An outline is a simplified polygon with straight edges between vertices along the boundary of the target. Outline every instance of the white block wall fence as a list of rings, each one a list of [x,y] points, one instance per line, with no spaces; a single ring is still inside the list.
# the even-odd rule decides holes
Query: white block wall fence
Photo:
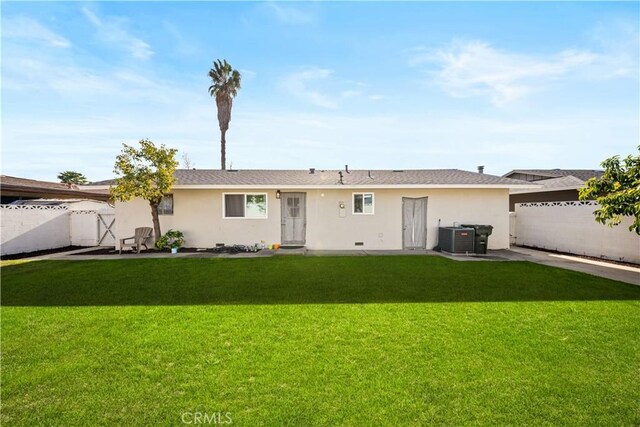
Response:
[[[115,238],[109,229],[109,225],[115,230],[111,222],[115,217],[113,209],[101,211],[69,210],[67,206],[61,205],[0,205],[0,255],[7,255],[59,248],[72,245],[77,246],[115,246]]]
[[[640,264],[640,237],[634,232],[630,232],[628,228],[632,222],[631,218],[624,218],[621,224],[613,228],[596,222],[593,213],[599,205],[594,201],[568,201],[566,202],[547,202],[523,203],[515,205],[515,220],[511,224],[511,240],[512,244],[552,250],[619,261],[630,262]]]
[[[66,206],[36,206],[2,205],[0,209],[1,254],[5,255],[64,247],[70,244],[70,233],[69,212]]]

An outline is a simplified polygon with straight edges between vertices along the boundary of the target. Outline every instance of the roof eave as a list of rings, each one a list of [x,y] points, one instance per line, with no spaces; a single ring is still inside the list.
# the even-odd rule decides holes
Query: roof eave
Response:
[[[321,190],[338,189],[432,189],[500,189],[523,188],[540,188],[540,185],[514,184],[369,184],[351,185],[347,184],[341,185],[332,184],[310,185],[287,185],[283,184],[253,185],[244,185],[240,184],[226,185],[196,184],[198,185],[175,185],[172,189],[179,190],[200,190],[213,189],[217,190],[232,189],[260,189],[264,190],[315,189]]]
[[[87,191],[68,189],[60,189],[42,188],[26,187],[17,185],[3,184],[0,187],[3,194],[6,195],[12,195],[12,193],[18,193],[34,195],[45,194],[56,196],[70,196],[79,197],[96,200],[107,200],[109,196],[108,194],[96,193]]]

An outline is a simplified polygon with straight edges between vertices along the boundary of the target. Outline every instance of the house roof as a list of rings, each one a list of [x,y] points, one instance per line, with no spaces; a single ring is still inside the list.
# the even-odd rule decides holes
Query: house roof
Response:
[[[98,201],[94,199],[88,199],[40,199],[18,200],[14,201],[9,204],[14,205],[39,206],[49,206],[66,205],[83,202],[88,202],[104,204],[106,203],[103,201]]]
[[[574,176],[565,176],[563,177],[546,179],[537,181],[534,182],[542,187],[536,189],[524,188],[512,188],[510,191],[511,194],[518,194],[543,192],[569,190],[576,190],[580,188],[584,185],[584,181]]]
[[[498,187],[507,188],[525,186],[532,188],[532,184],[525,181],[516,180],[492,175],[453,169],[411,170],[351,170],[347,172],[343,170],[315,170],[313,174],[308,170],[240,170],[180,169],[175,172],[176,182],[173,188],[224,188],[237,187],[262,188],[291,187],[328,188],[337,187],[490,187]],[[94,182],[90,185],[102,186],[115,184],[115,180]],[[342,172],[342,181],[339,179]]]
[[[561,177],[572,176],[584,181],[594,177],[600,177],[604,174],[604,170],[578,169],[515,169],[503,175],[503,177],[508,177],[515,173],[545,176],[551,178],[557,178]]]
[[[0,175],[0,190],[3,196],[9,196],[13,195],[35,197],[58,198],[82,198],[106,201],[109,197],[108,190],[100,189],[86,188],[83,186],[71,185],[60,183],[28,179],[4,175]]]

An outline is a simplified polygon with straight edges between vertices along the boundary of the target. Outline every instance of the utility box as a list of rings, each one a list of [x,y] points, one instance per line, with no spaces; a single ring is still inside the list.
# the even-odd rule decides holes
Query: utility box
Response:
[[[468,253],[474,251],[474,234],[475,232],[473,228],[466,227],[439,227],[439,237],[438,244],[441,250],[450,253]]]
[[[474,252],[477,254],[486,254],[488,245],[488,236],[492,235],[493,226],[489,225],[482,225],[474,224],[476,225],[463,224],[462,226],[474,229],[475,233],[474,244]]]

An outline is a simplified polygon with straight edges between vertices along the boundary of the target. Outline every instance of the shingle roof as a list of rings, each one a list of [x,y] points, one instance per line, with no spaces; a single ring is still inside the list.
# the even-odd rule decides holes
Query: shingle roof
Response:
[[[2,184],[6,186],[10,185],[13,186],[18,186],[25,187],[42,189],[65,190],[71,190],[78,189],[78,186],[74,185],[70,185],[62,183],[43,181],[22,178],[4,175],[1,175],[0,178]]]
[[[565,177],[553,178],[533,182],[542,186],[538,189],[524,189],[516,188],[511,190],[510,193],[514,194],[536,192],[557,191],[562,190],[579,189],[584,185],[584,181],[574,176],[563,176]]]
[[[512,174],[516,173],[547,176],[551,178],[555,178],[567,176],[573,176],[583,181],[583,182],[593,177],[601,177],[605,171],[601,170],[578,169],[515,169],[502,176],[507,177]]]
[[[108,199],[108,190],[85,188],[82,186],[70,185],[62,183],[34,180],[4,175],[0,175],[0,187],[3,193],[11,192],[16,193],[34,194],[36,196],[44,193],[47,197],[58,196],[104,200]]]
[[[175,172],[176,186],[226,186],[230,187],[247,186],[336,186],[342,185],[357,186],[394,185],[392,186],[415,185],[493,185],[508,186],[531,185],[531,183],[492,175],[453,169],[413,170],[350,170],[349,172],[336,170],[315,170],[314,174],[307,170],[225,170],[197,169],[199,170],[180,169]],[[114,180],[91,183],[94,185],[109,185],[114,184]],[[340,183],[340,172],[342,172],[342,183]]]

